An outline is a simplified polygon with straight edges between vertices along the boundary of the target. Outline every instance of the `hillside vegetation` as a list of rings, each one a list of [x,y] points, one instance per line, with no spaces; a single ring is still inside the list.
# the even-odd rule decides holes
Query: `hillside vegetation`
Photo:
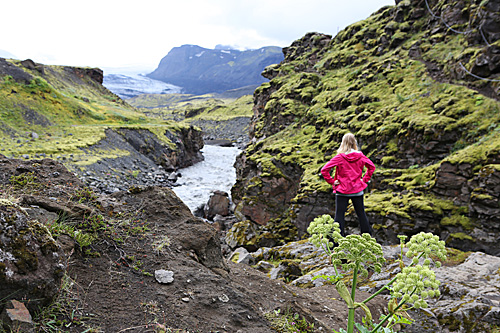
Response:
[[[319,175],[319,169],[335,154],[343,135],[349,131],[355,134],[362,150],[377,166],[369,194],[365,196],[366,207],[379,239],[392,243],[397,242],[396,234],[414,234],[423,230],[435,232],[453,246],[499,254],[498,235],[500,168],[500,134],[499,71],[500,30],[497,23],[498,3],[494,1],[441,1],[405,0],[379,10],[367,19],[351,25],[334,37],[311,32],[284,50],[285,59],[281,64],[269,67],[262,74],[271,80],[256,90],[254,113],[256,120],[250,131],[254,141],[237,163],[238,180],[232,192],[240,219],[264,225],[261,237],[253,238],[253,242],[295,238],[304,234],[308,224],[316,216],[326,213],[333,214],[333,198],[330,187]],[[351,227],[358,226],[354,216]]]
[[[21,157],[26,158],[49,157],[63,160],[67,166],[73,169],[94,163],[103,158],[111,158],[129,155],[130,152],[116,146],[105,149],[85,150],[94,146],[106,137],[106,130],[111,129],[145,130],[153,135],[160,144],[173,151],[180,150],[173,139],[182,131],[190,128],[171,122],[167,122],[154,118],[150,119],[143,113],[126,103],[102,86],[102,71],[98,69],[57,66],[47,66],[35,63],[30,60],[23,61],[0,59],[0,138],[2,145],[0,152],[9,157]]]
[[[196,126],[202,129],[205,139],[228,140],[234,142],[245,142],[249,140],[247,135],[250,121],[252,116],[253,99],[251,95],[246,95],[236,98],[232,97],[230,92],[223,94],[209,94],[201,95],[179,94],[143,94],[127,100],[128,103],[136,107],[149,117],[165,120],[174,120],[181,124],[192,125]]]

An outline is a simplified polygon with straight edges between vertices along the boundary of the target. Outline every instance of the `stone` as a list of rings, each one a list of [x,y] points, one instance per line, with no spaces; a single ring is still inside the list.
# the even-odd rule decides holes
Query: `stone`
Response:
[[[171,172],[173,173],[170,173],[167,179],[170,181],[175,182],[177,181],[178,177],[177,173],[175,172]]]
[[[28,333],[35,332],[34,328],[34,324],[30,313],[26,307],[23,303],[16,300],[11,300],[7,302],[7,303],[3,311],[0,316],[0,319],[7,328],[12,332],[23,332]]]
[[[258,269],[258,270],[266,273],[270,271],[274,268],[274,265],[266,261],[260,261],[256,264],[255,268]]]
[[[255,259],[245,248],[239,247],[241,248],[238,248],[231,254],[229,259],[234,262],[248,265],[252,265],[255,263]]]
[[[204,214],[206,219],[212,220],[216,215],[227,216],[229,215],[230,211],[229,212],[230,202],[228,193],[221,191],[216,190],[212,192],[208,201],[204,209]]]
[[[248,247],[253,245],[254,251],[258,248],[255,246],[255,240],[257,237],[257,232],[256,227],[249,221],[243,221],[235,224],[233,226],[226,234],[225,240],[229,247],[236,248],[242,246]]]
[[[173,282],[174,280],[174,272],[165,270],[161,269],[163,270],[155,270],[155,278],[159,284],[169,284]]]
[[[269,274],[271,279],[279,279],[281,278],[286,281],[289,280],[294,280],[298,278],[303,274],[297,262],[285,259],[280,263],[278,267],[272,269]]]

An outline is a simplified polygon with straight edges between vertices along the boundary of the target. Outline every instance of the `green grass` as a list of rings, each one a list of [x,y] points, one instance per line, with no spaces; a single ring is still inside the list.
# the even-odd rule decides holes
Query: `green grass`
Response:
[[[56,66],[43,66],[43,71],[25,69],[17,60],[10,60],[11,64],[18,66],[34,77],[29,83],[16,82],[11,76],[0,77],[0,139],[2,143],[0,153],[9,157],[25,157],[34,158],[42,156],[56,158],[82,166],[93,163],[104,157],[113,158],[126,155],[128,152],[115,149],[88,152],[88,148],[95,145],[106,136],[104,132],[108,129],[128,128],[150,130],[159,140],[174,150],[178,148],[164,135],[166,131],[177,132],[187,126],[155,118],[147,117],[144,113],[118,98],[104,87],[90,78],[87,73],[93,69]]]

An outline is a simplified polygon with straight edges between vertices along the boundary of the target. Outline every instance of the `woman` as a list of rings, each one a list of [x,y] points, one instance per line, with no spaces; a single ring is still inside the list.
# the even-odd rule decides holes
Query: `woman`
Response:
[[[336,202],[335,221],[339,223],[342,236],[345,236],[345,213],[350,198],[360,223],[361,233],[368,233],[372,236],[372,229],[365,212],[363,199],[364,191],[375,169],[373,162],[358,150],[358,146],[354,134],[348,133],[343,136],[342,142],[338,150],[338,154],[322,167],[321,173],[326,181],[333,186],[333,191],[336,195]],[[336,167],[335,178],[330,177],[330,171]],[[365,165],[367,170],[362,178],[362,173]]]

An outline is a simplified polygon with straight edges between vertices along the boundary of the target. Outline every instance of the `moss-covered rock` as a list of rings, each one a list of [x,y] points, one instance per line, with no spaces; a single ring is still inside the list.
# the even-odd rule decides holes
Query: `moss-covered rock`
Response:
[[[437,1],[428,9],[422,1],[399,1],[396,6],[384,7],[365,20],[349,26],[334,37],[316,33],[309,33],[284,50],[285,61],[263,72],[271,81],[262,85],[254,94],[254,123],[250,126],[252,142],[237,161],[237,182],[232,191],[234,200],[245,219],[261,224],[277,218],[291,220],[301,232],[314,217],[333,208],[331,189],[318,175],[318,169],[332,157],[345,133],[355,133],[362,150],[378,166],[365,201],[370,219],[375,223],[377,237],[382,241],[394,242],[398,233],[414,234],[422,230],[431,231],[446,238],[456,234],[474,234],[470,243],[450,242],[464,249],[468,246],[494,254],[500,253],[500,249],[491,238],[480,236],[491,233],[499,234],[494,222],[499,207],[498,182],[494,165],[499,164],[500,108],[496,74],[489,68],[498,68],[499,58],[492,56],[497,48],[497,33],[489,31],[483,36],[493,44],[485,42],[478,29],[469,29],[472,21],[475,27],[494,22],[494,6],[490,0],[471,7],[463,1]],[[274,200],[274,193],[282,184],[278,179],[286,179],[289,186],[284,200]],[[471,30],[469,34],[453,33],[439,17],[445,17],[449,26]],[[348,228],[357,227],[357,222],[352,211],[348,211]],[[460,216],[461,222],[452,224]]]

